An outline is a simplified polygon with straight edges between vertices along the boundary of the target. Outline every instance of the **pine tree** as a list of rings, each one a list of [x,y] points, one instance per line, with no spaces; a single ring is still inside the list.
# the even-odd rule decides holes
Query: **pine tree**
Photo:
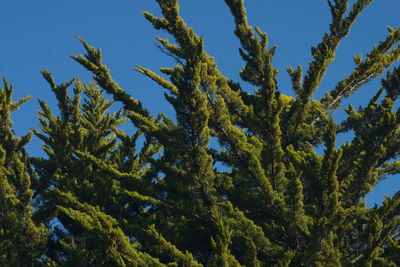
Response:
[[[178,0],[157,0],[162,12],[162,19],[144,11],[144,16],[158,30],[164,30],[174,37],[175,44],[156,36],[164,52],[177,60],[178,66],[159,69],[167,78],[141,66],[136,69],[166,89],[165,98],[175,109],[176,119],[171,119],[163,114],[154,117],[114,81],[102,60],[102,53],[80,38],[87,54],[71,56],[92,73],[95,83],[87,86],[75,80],[75,98],[68,97],[67,89],[73,82],[56,85],[48,72],[42,72],[59,100],[60,117],[54,116],[43,101],[40,114],[41,130],[35,132],[44,142],[44,149],[50,158],[34,160],[40,183],[38,193],[43,202],[37,216],[46,224],[55,219],[61,227],[56,227],[48,255],[60,264],[123,266],[388,266],[400,265],[400,191],[378,206],[367,208],[364,198],[385,176],[400,173],[400,163],[396,160],[400,150],[400,110],[395,105],[400,89],[400,67],[388,72],[379,89],[367,106],[355,110],[351,105],[345,109],[348,115],[344,122],[336,123],[331,112],[340,107],[341,102],[370,80],[379,76],[400,59],[400,29],[389,29],[388,37],[363,57],[355,57],[355,69],[320,100],[312,99],[337,51],[339,45],[359,15],[373,0],[357,0],[350,8],[348,0],[327,1],[333,18],[329,30],[323,37],[321,43],[311,49],[313,59],[304,75],[300,65],[296,69],[288,68],[295,97],[282,95],[275,81],[278,71],[272,64],[275,48],[268,48],[267,34],[248,24],[243,0],[225,0],[234,18],[235,32],[242,46],[239,51],[245,65],[240,72],[241,79],[257,88],[254,94],[247,93],[240,83],[230,80],[219,71],[213,58],[204,50],[203,39],[180,18]],[[110,115],[105,115],[110,103],[103,99],[97,85],[123,105],[123,111]],[[124,116],[139,130],[132,136],[116,128],[125,121]],[[356,134],[352,141],[336,146],[336,134],[351,131]],[[135,152],[135,144],[142,133],[146,140],[140,152]],[[80,92],[85,92],[88,101],[80,107]],[[218,138],[219,147],[210,146],[210,137]],[[318,146],[325,146],[324,154],[315,152]],[[225,164],[226,169],[216,168],[217,163]]]
[[[34,222],[32,218],[33,214],[32,197],[33,193],[31,186],[31,175],[32,171],[27,154],[24,147],[31,140],[32,134],[31,132],[21,138],[15,137],[14,131],[11,130],[12,122],[9,115],[20,107],[19,106],[29,100],[30,96],[21,99],[13,103],[12,96],[13,90],[12,85],[8,84],[7,80],[3,78],[4,88],[0,88],[0,266],[33,266],[43,262],[42,256],[45,251],[46,241],[46,234],[44,225],[39,225]]]

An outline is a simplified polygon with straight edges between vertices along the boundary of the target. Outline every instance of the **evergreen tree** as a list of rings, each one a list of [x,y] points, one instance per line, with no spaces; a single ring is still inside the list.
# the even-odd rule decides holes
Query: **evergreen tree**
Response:
[[[178,0],[157,0],[162,12],[162,19],[144,11],[144,16],[158,30],[164,30],[174,37],[175,44],[156,36],[164,52],[178,61],[176,67],[159,69],[168,79],[139,65],[137,71],[147,76],[166,89],[165,97],[175,110],[176,118],[171,119],[162,114],[154,117],[114,81],[102,60],[101,49],[97,50],[80,38],[87,54],[71,56],[92,73],[95,83],[86,85],[76,80],[73,100],[67,93],[72,81],[57,86],[47,71],[42,72],[58,99],[60,116],[54,116],[45,102],[41,102],[40,121],[42,130],[34,132],[43,140],[48,159],[33,160],[39,179],[37,194],[42,201],[36,219],[48,225],[53,221],[57,222],[46,254],[60,265],[107,266],[393,266],[400,263],[400,191],[378,206],[367,208],[364,198],[385,176],[400,173],[400,162],[396,161],[400,150],[400,110],[395,106],[400,90],[400,67],[388,72],[379,89],[368,105],[355,110],[351,105],[345,109],[348,115],[344,122],[336,123],[331,112],[340,107],[341,102],[370,80],[379,76],[400,59],[400,29],[389,29],[388,37],[363,57],[355,57],[355,69],[320,100],[312,100],[342,39],[348,34],[353,23],[372,0],[357,0],[350,8],[348,0],[327,1],[333,18],[329,30],[323,37],[321,43],[311,49],[313,59],[304,75],[301,66],[296,69],[288,68],[295,97],[282,95],[275,81],[278,71],[272,64],[275,48],[268,48],[267,34],[248,24],[243,0],[224,0],[232,13],[241,45],[239,52],[246,64],[240,72],[242,80],[256,87],[255,94],[248,94],[240,83],[230,80],[219,71],[213,58],[204,50],[203,39],[180,18]],[[102,89],[123,105],[123,111],[105,115],[111,103],[102,96]],[[356,133],[352,141],[336,146],[336,134],[351,131]],[[127,118],[139,130],[131,135],[117,129]],[[137,153],[134,144],[142,133],[145,138],[143,148]],[[210,146],[210,137],[218,138],[220,148]],[[80,95],[83,91],[86,96],[85,104],[80,105]],[[325,146],[324,154],[317,154],[316,147]],[[225,164],[226,169],[216,168],[217,163]]]
[[[95,83],[85,84],[76,79],[60,85],[56,85],[50,73],[46,69],[42,73],[58,99],[60,115],[56,117],[44,101],[39,101],[42,108],[39,114],[41,132],[35,130],[35,134],[44,141],[43,147],[49,158],[37,158],[32,161],[40,178],[37,192],[42,203],[37,215],[38,219],[48,225],[55,224],[46,255],[59,265],[98,266],[116,266],[133,263],[143,266],[160,264],[157,260],[137,250],[138,244],[129,240],[122,229],[122,220],[129,219],[129,212],[144,212],[141,198],[132,200],[130,189],[136,185],[135,179],[147,173],[147,158],[157,152],[157,146],[153,147],[151,143],[145,145],[139,155],[135,154],[135,141],[140,135],[140,131],[130,137],[116,128],[126,122],[121,111],[108,114],[108,109],[114,102],[107,101]],[[68,97],[68,88],[74,83],[74,98]],[[85,95],[84,104],[80,105],[81,93]],[[118,175],[120,170],[127,171],[127,175]],[[125,142],[118,145],[117,136]]]
[[[27,143],[31,140],[32,134],[31,132],[21,138],[15,137],[14,131],[11,130],[12,122],[9,115],[20,107],[19,106],[29,100],[30,96],[21,99],[16,102],[12,101],[13,88],[4,77],[3,82],[5,88],[0,88],[0,266],[34,266],[43,262],[42,256],[45,251],[46,241],[46,234],[44,225],[35,224],[32,218],[33,208],[31,204],[33,192],[31,188],[31,178],[30,174],[32,172],[27,154],[24,148]]]

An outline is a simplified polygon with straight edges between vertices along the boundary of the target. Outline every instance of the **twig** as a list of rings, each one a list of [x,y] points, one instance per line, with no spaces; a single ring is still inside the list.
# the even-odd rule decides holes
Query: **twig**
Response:
[[[183,66],[184,64],[184,62],[177,56],[169,52],[161,46],[159,44],[155,44],[159,49],[161,52],[175,59],[175,61],[179,64]]]

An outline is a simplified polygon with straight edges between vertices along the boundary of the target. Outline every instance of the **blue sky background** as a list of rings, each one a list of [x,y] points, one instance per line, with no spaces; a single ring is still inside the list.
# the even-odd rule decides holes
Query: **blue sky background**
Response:
[[[46,68],[51,72],[57,83],[65,82],[78,75],[81,80],[90,81],[90,74],[67,55],[83,53],[83,48],[73,34],[84,37],[88,43],[103,50],[103,62],[108,66],[115,81],[130,94],[141,102],[154,115],[164,111],[168,116],[173,117],[173,111],[163,96],[163,89],[133,69],[138,64],[156,71],[161,67],[176,65],[174,61],[161,53],[155,45],[154,35],[168,37],[165,33],[154,30],[140,12],[147,11],[156,15],[161,15],[155,0],[116,0],[112,1],[100,0],[71,0],[67,1],[55,0],[0,0],[0,75],[6,77],[10,83],[14,84],[14,100],[18,99],[28,94],[34,97],[12,115],[16,135],[22,135],[39,124],[35,116],[39,108],[38,99],[45,99],[55,112],[57,102],[48,85],[40,74],[40,69]],[[279,69],[278,86],[282,93],[292,95],[289,77],[285,67],[301,65],[305,71],[311,58],[310,47],[318,44],[329,26],[331,19],[327,2],[323,0],[304,1],[288,0],[246,0],[245,4],[248,14],[249,24],[258,26],[268,34],[269,44],[278,46],[272,63]],[[234,27],[233,18],[223,0],[180,0],[180,12],[187,24],[204,37],[206,51],[214,57],[221,72],[236,81],[240,81],[238,73],[243,64],[238,52],[239,42],[233,33]],[[321,86],[314,96],[317,100],[327,91],[333,89],[337,82],[348,75],[354,67],[353,56],[361,53],[365,56],[371,49],[387,36],[386,25],[393,28],[400,27],[400,0],[375,0],[362,14],[353,26],[349,36],[342,41],[335,62],[330,66]],[[392,176],[383,181],[367,198],[368,206],[381,202],[384,193],[390,196],[400,188],[400,176]],[[379,87],[380,77],[362,88],[348,100],[344,101],[344,106],[351,102],[356,108],[367,103]],[[30,154],[36,156],[44,156],[39,140],[35,138],[27,147]],[[339,122],[345,113],[340,110],[335,113],[335,117]],[[349,135],[338,136],[338,144],[351,137]],[[251,92],[254,87],[241,82],[243,88]]]

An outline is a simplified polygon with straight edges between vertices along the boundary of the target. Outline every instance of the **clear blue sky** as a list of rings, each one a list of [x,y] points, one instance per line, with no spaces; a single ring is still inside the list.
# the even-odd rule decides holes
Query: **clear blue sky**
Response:
[[[14,128],[18,135],[23,135],[30,129],[37,126],[38,99],[44,99],[55,111],[56,101],[49,87],[40,74],[40,69],[47,68],[52,74],[58,84],[79,75],[80,80],[90,81],[90,74],[67,55],[82,53],[83,49],[74,34],[85,38],[89,44],[102,48],[103,53],[103,61],[111,70],[112,75],[122,88],[139,100],[154,114],[164,112],[173,117],[172,109],[163,98],[163,89],[142,75],[133,71],[134,65],[138,64],[156,71],[162,66],[171,66],[175,63],[159,51],[155,45],[154,34],[166,37],[165,33],[155,31],[140,13],[146,10],[156,15],[161,15],[155,0],[96,0],[36,0],[0,0],[0,76],[6,76],[9,82],[14,84],[14,100],[29,94],[34,97],[13,114]],[[273,64],[279,69],[278,86],[282,93],[291,94],[289,77],[285,71],[287,66],[302,65],[304,70],[311,59],[310,47],[317,44],[328,29],[330,18],[328,4],[323,0],[304,1],[292,0],[247,0],[245,3],[248,13],[249,24],[258,26],[269,35],[269,45],[276,45],[277,49]],[[206,49],[210,55],[214,56],[220,70],[229,78],[239,81],[238,73],[243,64],[238,53],[239,42],[233,34],[234,24],[230,12],[223,0],[180,0],[180,11],[183,18],[197,33],[203,35]],[[338,81],[350,73],[354,65],[352,58],[362,52],[364,56],[371,50],[372,46],[387,36],[386,25],[393,28],[400,27],[400,0],[375,0],[362,14],[353,26],[349,36],[341,42],[336,60],[329,68],[323,82],[315,96],[317,100],[328,90],[332,89]],[[383,193],[391,195],[400,188],[400,177],[394,176],[387,179],[367,197],[368,206],[381,201]],[[345,102],[345,107],[351,101],[355,107],[365,104],[379,87],[380,78],[361,89],[357,94]],[[38,156],[43,155],[39,141],[35,138],[28,146],[29,153]],[[339,121],[343,116],[343,112],[339,111],[334,115]],[[249,84],[241,84],[251,92],[253,88]],[[349,136],[338,136],[338,142],[345,140]]]

